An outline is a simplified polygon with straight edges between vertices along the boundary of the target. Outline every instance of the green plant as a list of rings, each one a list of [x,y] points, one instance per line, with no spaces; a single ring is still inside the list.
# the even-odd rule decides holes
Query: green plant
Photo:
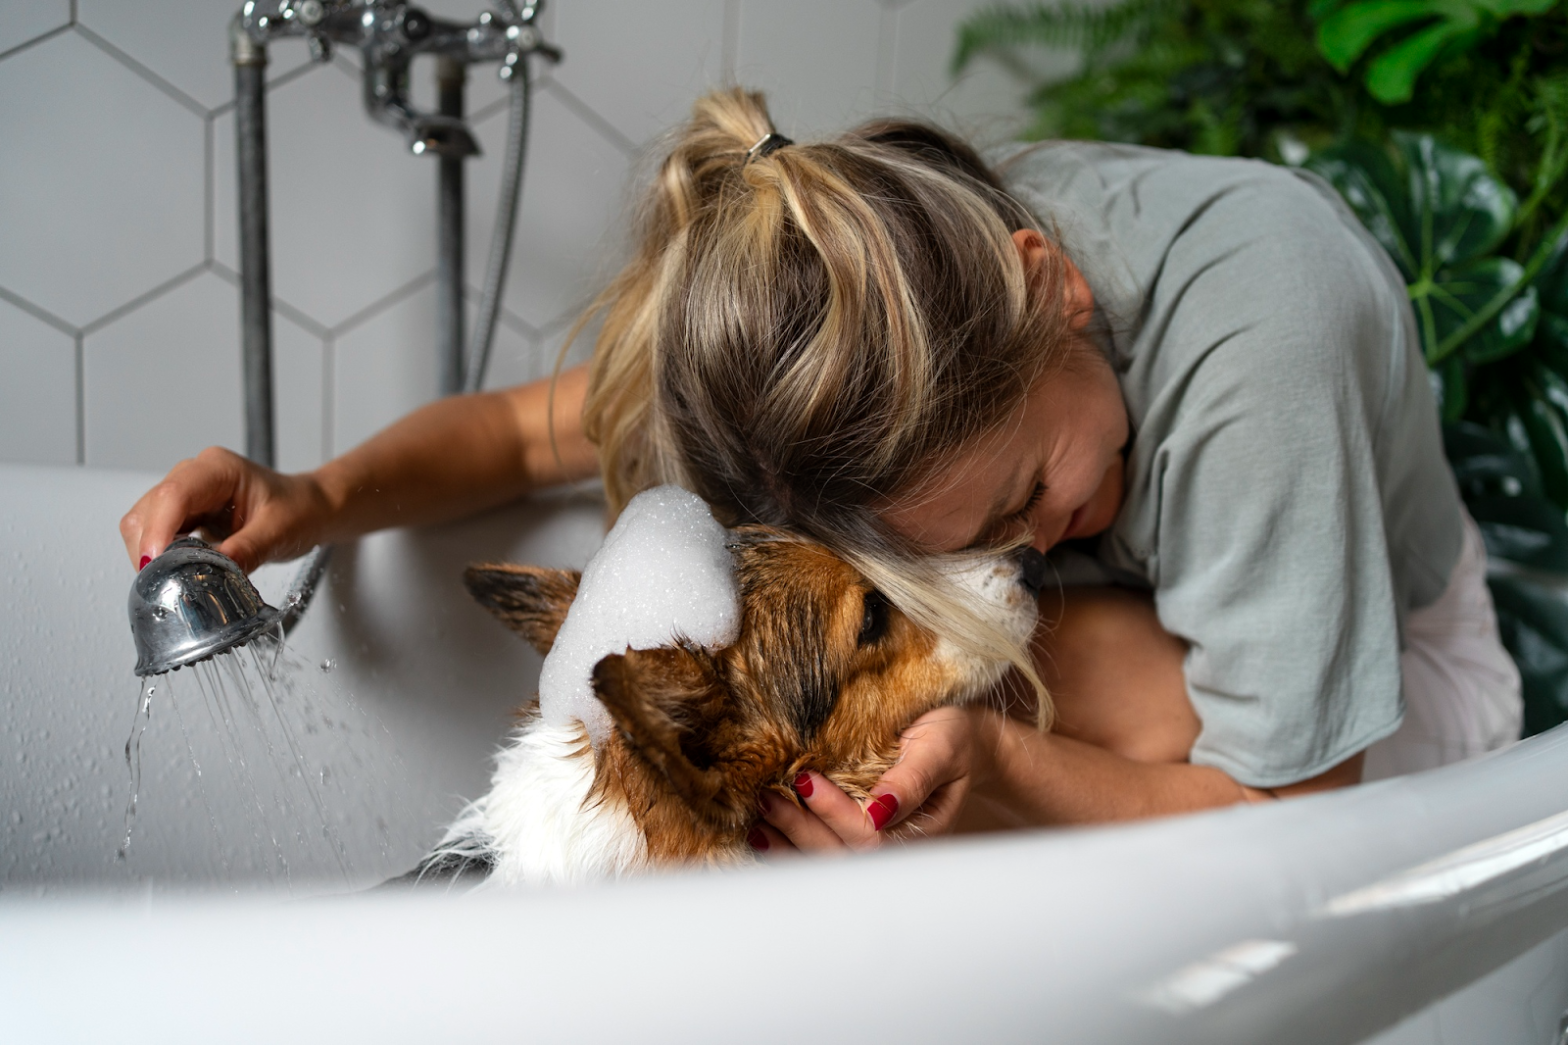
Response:
[[[1032,85],[1033,137],[1087,137],[1305,163],[1332,183],[1397,265],[1407,284],[1424,354],[1440,386],[1447,452],[1469,509],[1481,525],[1496,572],[1491,580],[1502,635],[1524,673],[1530,733],[1568,719],[1568,375],[1568,52],[1568,10],[1554,0],[1124,0],[1109,7],[1072,2],[998,7],[976,15],[961,28],[954,69],[986,55],[1006,61],[1021,47],[1072,47],[1082,53],[1082,71],[1066,80]]]
[[[1315,50],[1312,23],[1301,4],[1260,0],[1127,0],[1111,6],[1066,0],[1062,3],[1000,6],[979,12],[961,26],[953,64],[956,72],[983,55],[1028,73],[1017,57],[1022,50],[1039,47],[1076,50],[1082,57],[1083,72],[1067,81],[1035,83],[1027,99],[1035,115],[1030,137],[1069,137],[1127,141],[1211,154],[1279,155],[1273,136],[1279,128],[1299,128],[1308,139],[1329,137],[1344,118],[1346,97],[1338,76]]]
[[[1490,429],[1464,422],[1444,426],[1445,449],[1465,503],[1483,533],[1492,565],[1489,581],[1503,641],[1521,671],[1525,705],[1524,735],[1533,735],[1568,720],[1568,558],[1568,528],[1560,511],[1545,499],[1530,460]]]
[[[1395,104],[1411,101],[1418,76],[1444,55],[1461,53],[1479,41],[1495,35],[1502,21],[1515,15],[1539,15],[1554,7],[1558,0],[1352,0],[1312,0],[1310,14],[1321,20],[1317,40],[1322,54],[1340,73],[1345,73],[1381,39],[1397,33],[1400,38],[1384,47],[1367,64],[1363,80],[1370,93],[1381,102]]]

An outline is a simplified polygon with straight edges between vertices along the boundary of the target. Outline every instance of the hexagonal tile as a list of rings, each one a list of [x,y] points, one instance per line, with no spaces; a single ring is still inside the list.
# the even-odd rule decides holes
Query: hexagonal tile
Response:
[[[686,117],[692,100],[721,79],[724,0],[667,0],[653,5],[643,0],[600,0],[596,3],[564,3],[555,15],[560,44],[568,56],[553,77],[632,141],[641,142]]]
[[[78,21],[102,37],[209,110],[234,100],[233,68],[229,59],[228,26],[240,5],[239,0],[159,0],[155,8],[113,0],[78,0]],[[303,40],[282,40],[269,48],[268,80],[275,79],[309,62],[309,55]]]
[[[0,62],[0,135],[10,146],[0,170],[0,227],[6,230],[0,253],[0,285],[74,324],[83,326],[201,262],[203,255],[203,123],[199,117],[74,33],[67,32]]]
[[[629,161],[623,153],[558,99],[547,85],[535,93],[523,186],[523,197],[506,289],[505,305],[537,329],[583,306],[613,273],[622,243]],[[489,250],[499,184],[507,117],[503,110],[475,127],[487,155],[469,168],[467,278],[472,285],[481,285]]]
[[[160,472],[209,445],[222,445],[244,452],[244,429],[237,290],[215,274],[205,273],[85,338],[84,377],[86,460],[92,466],[142,468]],[[321,341],[274,315],[274,391],[280,468],[296,470],[318,464],[323,450]]]
[[[506,321],[498,322],[485,374],[484,389],[493,390],[533,381],[550,375],[554,362],[554,353],[546,357],[545,350],[534,336],[520,331]],[[476,309],[471,298],[469,312],[470,331]]]
[[[0,54],[9,51],[70,22],[70,0],[29,0],[24,3],[12,3],[0,6]]]
[[[60,331],[7,302],[0,300],[0,372],[7,376],[0,383],[0,460],[36,464],[74,464],[76,460],[76,371],[74,338]]]
[[[835,132],[873,112],[882,9],[872,0],[793,0],[789,4],[770,0],[741,0],[735,74],[738,83],[767,90],[770,110],[779,130],[798,138]]]
[[[164,470],[208,445],[219,444],[243,452],[243,413],[235,290],[214,274],[205,273],[84,339],[84,387],[86,463],[92,466]]]
[[[948,72],[960,23],[977,10],[994,5],[992,0],[915,0],[895,10],[896,38],[890,86],[897,104],[965,130],[983,141],[998,141],[1015,135],[1029,119],[1022,100],[1029,87],[995,61],[977,59],[956,79]],[[1031,55],[1031,62],[1043,75],[1065,75],[1071,73],[1077,58],[1068,52]]]
[[[328,446],[325,430],[325,389],[324,346],[320,339],[274,313],[273,322],[274,411],[276,464],[281,471],[294,472],[315,468],[328,458]]]
[[[422,404],[438,397],[439,369],[435,344],[435,286],[427,285],[339,337],[334,344],[331,386],[331,454],[341,454]]]
[[[410,155],[400,135],[368,119],[361,104],[357,82],[334,65],[310,72],[268,93],[273,293],[322,325],[332,328],[434,266],[436,170],[434,159]],[[237,270],[237,214],[232,113],[215,119],[215,255],[222,263]]]

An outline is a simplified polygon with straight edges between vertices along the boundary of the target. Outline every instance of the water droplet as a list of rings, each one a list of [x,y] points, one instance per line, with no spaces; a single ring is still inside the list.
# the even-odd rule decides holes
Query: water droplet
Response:
[[[328,658],[321,661],[320,665],[320,670],[324,673],[330,673],[336,668],[336,659]]]

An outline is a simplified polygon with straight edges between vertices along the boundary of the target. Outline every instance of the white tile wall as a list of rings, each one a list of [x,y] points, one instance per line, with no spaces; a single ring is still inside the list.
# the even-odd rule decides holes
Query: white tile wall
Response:
[[[0,393],[0,446],[6,447],[14,458],[48,464],[69,464],[78,460],[77,425],[76,338],[10,303],[0,300]]]
[[[0,0],[0,140],[7,142],[0,182],[0,460],[161,469],[211,443],[241,446],[232,116],[226,26],[240,0]],[[767,89],[779,123],[791,133],[825,132],[876,112],[930,115],[994,138],[1017,126],[1019,86],[993,67],[979,66],[955,84],[946,72],[956,23],[984,0],[553,0],[545,15],[546,34],[568,53],[560,69],[539,68],[522,218],[488,382],[491,387],[546,375],[575,312],[613,270],[621,248],[629,181],[657,133],[681,118],[696,94],[730,80]],[[285,469],[310,467],[434,395],[434,163],[408,154],[398,136],[368,120],[360,107],[354,53],[308,69],[304,43],[287,40],[272,47],[269,91],[279,458]],[[505,128],[504,92],[489,67],[471,72],[468,101],[485,155],[469,165],[468,274],[472,299],[483,275]],[[467,21],[486,0],[427,0],[432,13]],[[416,63],[416,100],[431,104],[431,62]]]

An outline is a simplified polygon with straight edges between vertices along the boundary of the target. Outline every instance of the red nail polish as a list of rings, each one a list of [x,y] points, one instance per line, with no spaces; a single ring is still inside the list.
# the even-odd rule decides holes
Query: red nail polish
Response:
[[[746,839],[751,848],[758,852],[765,852],[769,849],[770,845],[766,835],[760,828],[754,827],[749,832]]]
[[[809,798],[813,792],[813,785],[809,773],[803,771],[793,780],[792,785],[796,793],[802,798]]]
[[[151,556],[145,555],[141,557],[138,569],[143,569],[151,562]]]
[[[899,806],[897,798],[892,793],[886,793],[875,798],[867,807],[867,811],[877,831],[881,831],[893,818],[897,813]]]

